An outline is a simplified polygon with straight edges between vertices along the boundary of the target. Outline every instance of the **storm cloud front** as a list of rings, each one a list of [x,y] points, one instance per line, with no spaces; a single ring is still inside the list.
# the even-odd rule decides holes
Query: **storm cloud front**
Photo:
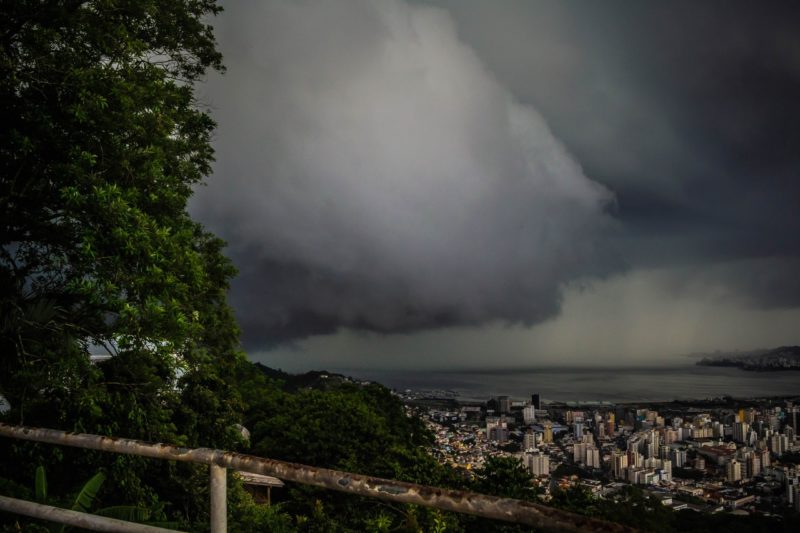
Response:
[[[348,364],[410,366],[566,364],[649,363],[693,351],[751,349],[797,343],[800,320],[800,150],[800,3],[775,1],[767,7],[739,0],[652,2],[557,0],[332,0],[234,1],[213,21],[228,71],[206,81],[200,97],[218,122],[215,170],[193,199],[191,213],[229,243],[227,251],[240,271],[230,292],[250,358],[307,368]]]
[[[228,252],[240,270],[231,293],[248,349],[263,348],[345,328],[390,333],[497,321],[531,325],[558,314],[563,289],[574,281],[607,275],[621,267],[608,243],[618,226],[611,215],[616,197],[607,188],[590,179],[534,106],[521,104],[496,79],[470,47],[459,39],[452,17],[442,9],[396,1],[365,1],[235,2],[216,23],[228,70],[225,76],[207,81],[205,97],[219,123],[215,175],[197,191],[192,212],[229,242]]]

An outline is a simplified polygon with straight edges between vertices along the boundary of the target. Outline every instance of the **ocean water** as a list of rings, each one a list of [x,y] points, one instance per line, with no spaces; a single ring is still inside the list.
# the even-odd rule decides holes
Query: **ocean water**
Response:
[[[374,380],[396,390],[451,390],[461,399],[485,399],[498,395],[508,395],[513,398],[528,399],[532,393],[539,393],[543,400],[560,401],[601,401],[608,402],[663,401],[677,399],[701,399],[725,396],[746,397],[800,395],[800,371],[758,372],[744,371],[736,368],[688,365],[653,368],[539,368],[507,370],[398,371],[354,369],[340,369],[339,372],[358,378]]]

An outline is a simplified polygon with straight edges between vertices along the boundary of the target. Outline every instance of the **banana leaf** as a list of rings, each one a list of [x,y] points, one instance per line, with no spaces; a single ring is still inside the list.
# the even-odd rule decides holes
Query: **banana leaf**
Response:
[[[46,502],[47,498],[47,482],[45,470],[43,466],[37,466],[35,473],[35,499],[40,503]]]
[[[96,498],[96,496],[105,480],[107,476],[101,471],[94,475],[83,487],[77,497],[72,507],[72,510],[87,513],[89,512]]]

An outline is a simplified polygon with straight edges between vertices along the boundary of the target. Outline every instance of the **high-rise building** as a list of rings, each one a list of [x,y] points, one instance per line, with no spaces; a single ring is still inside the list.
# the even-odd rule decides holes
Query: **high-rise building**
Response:
[[[683,467],[686,463],[687,459],[687,454],[686,450],[678,449],[672,449],[670,454],[670,458],[675,467],[679,467],[679,468]]]
[[[754,452],[748,456],[747,463],[747,473],[749,479],[756,476],[762,471],[761,464],[761,456],[758,452]]]
[[[504,417],[500,418],[496,417],[486,417],[486,438],[491,441],[504,442],[508,440],[508,435],[509,435],[507,423]]]
[[[544,428],[543,435],[543,443],[553,443],[553,434],[552,423],[546,420],[543,427]]]
[[[755,431],[751,428],[746,438],[746,444],[751,447],[754,447],[758,441],[758,437],[756,431]]]
[[[568,410],[565,414],[565,419],[568,424],[571,424],[577,421],[583,421],[585,417],[583,411],[576,411]]]
[[[643,441],[636,436],[628,440],[627,445],[627,452],[634,451],[640,451]]]
[[[529,425],[534,423],[536,419],[535,412],[535,407],[532,405],[528,405],[523,408],[523,421],[525,425]]]
[[[732,459],[726,466],[726,475],[728,483],[734,483],[739,481],[742,479],[741,464],[738,460]]]
[[[586,463],[586,453],[588,444],[583,442],[576,442],[573,447],[573,459],[575,463]]]
[[[510,413],[511,409],[511,402],[510,397],[506,396],[499,396],[497,402],[498,400],[498,407],[501,414],[505,414]]]
[[[745,422],[735,422],[733,428],[733,437],[734,441],[741,443],[745,443],[749,432],[749,424]]]
[[[541,407],[540,396],[537,392],[537,394],[532,394],[531,399],[531,403],[534,407],[537,410],[541,410]]]
[[[526,451],[536,448],[536,438],[535,440],[536,434],[532,430],[528,430],[523,437],[523,450]]]
[[[628,456],[623,453],[615,452],[612,456],[612,471],[615,478],[619,479],[623,479],[625,476],[625,472],[628,467]]]
[[[613,436],[615,433],[615,414],[612,412],[608,412],[606,416],[606,434],[609,436]]]
[[[659,458],[664,459],[669,459],[670,457],[670,453],[671,449],[669,446],[665,445],[662,444],[659,448]]]
[[[797,497],[799,493],[800,495],[800,490],[797,490],[800,485],[800,476],[790,473],[793,471],[790,471],[785,480],[786,488],[786,497],[789,504],[796,508],[797,504]]]
[[[775,454],[779,456],[786,452],[789,446],[789,440],[787,436],[778,434],[773,434],[770,438],[768,442],[769,447],[771,451]]]
[[[587,467],[594,468],[601,468],[599,449],[592,445],[586,445],[586,454],[585,463]]]
[[[501,423],[500,417],[487,416],[485,420],[486,426],[486,430],[487,438],[490,431]]]
[[[644,463],[644,456],[637,451],[633,450],[628,452],[628,466],[631,467],[641,468]]]
[[[573,458],[576,463],[581,463],[591,468],[601,468],[599,449],[592,444],[585,442],[575,443],[573,450]]]
[[[493,427],[490,433],[489,440],[500,442],[504,442],[508,441],[509,435],[509,430],[504,424],[503,426]]]
[[[646,441],[646,455],[648,458],[657,457],[659,456],[660,437],[655,431],[651,430],[648,435]]]
[[[765,449],[760,450],[760,454],[761,466],[762,470],[765,468],[769,467],[771,464],[771,459],[769,450],[765,448]]]
[[[549,467],[549,456],[538,450],[527,455],[528,465],[532,475],[536,477],[541,476],[548,476],[550,472]]]
[[[644,468],[651,469],[658,469],[662,468],[663,462],[660,458],[651,457],[653,458],[646,458],[643,464]]]

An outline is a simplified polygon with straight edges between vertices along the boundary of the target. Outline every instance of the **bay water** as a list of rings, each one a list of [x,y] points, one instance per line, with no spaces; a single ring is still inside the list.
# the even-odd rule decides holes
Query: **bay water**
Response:
[[[340,369],[335,371],[357,378],[373,380],[400,391],[411,389],[417,391],[452,391],[461,400],[482,400],[499,395],[507,395],[516,399],[530,399],[531,394],[538,393],[543,400],[566,402],[619,402],[684,400],[732,396],[737,398],[752,397],[800,395],[800,371],[753,372],[729,367],[713,367],[688,364],[674,366],[634,368],[630,367],[602,368],[557,367],[512,369],[412,370]]]

